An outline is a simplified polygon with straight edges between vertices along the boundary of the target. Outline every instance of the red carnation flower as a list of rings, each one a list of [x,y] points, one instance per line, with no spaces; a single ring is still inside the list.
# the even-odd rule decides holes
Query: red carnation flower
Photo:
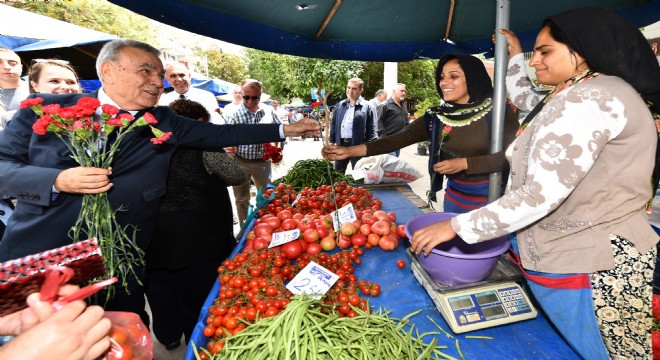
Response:
[[[115,118],[111,118],[105,123],[108,125],[112,126],[116,126],[120,127],[123,126],[123,121],[122,123],[121,119]]]
[[[80,99],[79,99],[77,104],[81,109],[82,113],[86,115],[91,115],[95,113],[96,109],[100,106],[100,102],[97,98],[93,97],[84,97]]]
[[[122,113],[116,118],[122,120],[124,119],[130,121],[128,122],[135,120],[134,116],[129,113]]]
[[[161,136],[154,138],[150,139],[151,142],[155,144],[161,144],[166,141],[171,137],[172,133],[173,132],[164,132]]]
[[[102,107],[102,112],[109,115],[111,117],[115,115],[119,112],[119,109],[117,107],[110,104],[103,104]]]
[[[76,117],[77,111],[75,107],[65,107],[67,108],[62,108],[58,111],[57,115],[64,119],[72,119]]]
[[[42,111],[47,114],[56,114],[58,113],[60,109],[60,105],[56,103],[54,104],[52,104],[46,105],[42,107]]]
[[[21,101],[20,105],[20,109],[28,108],[34,106],[39,105],[43,103],[43,98],[39,97],[34,97],[36,98],[29,98],[22,101]]]
[[[145,121],[149,124],[153,125],[158,123],[156,119],[151,113],[147,112],[146,112],[143,117]]]

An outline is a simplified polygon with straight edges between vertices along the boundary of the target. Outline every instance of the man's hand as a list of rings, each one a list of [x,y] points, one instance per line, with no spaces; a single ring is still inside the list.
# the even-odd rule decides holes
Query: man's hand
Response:
[[[237,147],[233,146],[235,147],[225,147],[224,149],[228,156],[232,157],[234,156],[237,149]]]
[[[54,185],[55,189],[60,192],[79,194],[94,194],[106,192],[114,185],[109,180],[109,176],[112,172],[111,168],[105,169],[90,167],[77,167],[68,169],[59,173],[55,180]]]
[[[331,161],[347,159],[347,158],[352,157],[366,156],[366,146],[363,144],[347,147],[338,146],[331,144],[322,149],[322,156],[327,160]]]
[[[291,137],[307,135],[307,137],[312,137],[320,135],[320,126],[319,122],[313,119],[309,118],[305,118],[295,123],[291,124],[287,124],[283,125],[285,137]]]
[[[468,166],[466,158],[456,158],[454,159],[444,160],[433,165],[433,170],[441,174],[454,174],[464,170],[468,170]]]

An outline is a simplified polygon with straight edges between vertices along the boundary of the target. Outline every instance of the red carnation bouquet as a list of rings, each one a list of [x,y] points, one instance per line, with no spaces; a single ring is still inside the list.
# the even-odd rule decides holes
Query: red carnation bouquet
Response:
[[[107,104],[101,105],[98,99],[90,97],[82,97],[75,106],[62,107],[58,104],[42,105],[44,99],[37,97],[24,100],[21,104],[21,108],[31,108],[39,117],[32,127],[34,132],[42,136],[49,132],[53,133],[65,143],[72,158],[79,164],[86,167],[109,168],[125,136],[132,131],[140,127],[149,126],[155,137],[150,140],[156,145],[165,142],[172,134],[153,127],[158,122],[150,112],[137,119],[127,112],[120,113],[117,107]],[[135,275],[134,264],[144,265],[143,252],[137,245],[134,238],[135,227],[131,237],[127,232],[128,226],[117,223],[115,213],[121,209],[112,209],[106,192],[97,194],[83,194],[82,206],[78,219],[68,234],[75,242],[91,238],[97,238],[107,271],[107,278],[118,277],[126,288],[126,279],[131,272]],[[108,143],[108,136],[114,132],[117,139]],[[100,106],[100,119],[93,119]]]
[[[263,161],[270,161],[274,164],[278,164],[282,161],[283,157],[282,153],[283,149],[274,145],[270,143],[263,143],[263,151],[264,153],[262,157]]]

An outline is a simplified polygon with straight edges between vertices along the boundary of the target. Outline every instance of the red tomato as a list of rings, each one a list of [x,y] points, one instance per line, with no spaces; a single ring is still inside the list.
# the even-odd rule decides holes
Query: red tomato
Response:
[[[378,220],[371,227],[371,232],[380,235],[388,235],[391,231],[390,225],[386,222],[386,221]]]
[[[280,226],[281,230],[286,231],[295,229],[297,226],[296,221],[292,219],[286,219],[284,220],[283,220]]]
[[[394,250],[398,245],[398,240],[394,237],[387,235],[389,236],[382,236],[379,242],[379,246],[384,250],[388,251],[390,250]]]
[[[356,246],[360,247],[365,245],[367,238],[368,237],[361,233],[357,233],[351,236],[351,243]]]
[[[336,246],[336,242],[333,237],[328,236],[323,238],[322,237],[320,244],[325,251],[329,251],[333,250]]]
[[[273,228],[269,225],[265,223],[261,223],[261,224],[256,225],[253,230],[257,238],[258,237],[264,237],[265,239],[264,235],[271,235],[273,232]]]
[[[396,266],[401,269],[405,268],[406,264],[407,263],[403,260],[399,260],[396,262]]]
[[[322,238],[328,236],[328,229],[323,225],[319,225],[315,226],[315,228],[318,232],[319,234],[319,238]],[[321,222],[321,220],[318,221]]]
[[[298,257],[303,251],[303,247],[301,243],[300,242],[296,240],[297,241],[291,241],[282,245],[281,251],[284,253],[287,259],[294,259]]]
[[[396,214],[393,212],[388,212],[387,214],[389,218],[392,222],[396,222]]]
[[[316,255],[321,253],[323,249],[321,244],[317,243],[311,243],[307,245],[306,253],[312,255]]]
[[[303,238],[306,242],[311,243],[315,243],[319,240],[320,236],[319,232],[314,228],[309,228],[303,232]]]
[[[405,231],[405,225],[403,224],[401,224],[397,226],[397,234],[402,238],[407,238]]]
[[[204,336],[209,338],[215,335],[216,327],[212,326],[213,325],[209,325],[204,328]]]
[[[264,219],[264,222],[269,225],[273,229],[277,229],[279,228],[281,224],[281,220],[277,217],[273,216],[266,219]]]
[[[292,219],[293,214],[292,213],[290,210],[283,210],[279,212],[278,211],[277,216],[282,222],[287,219]]]

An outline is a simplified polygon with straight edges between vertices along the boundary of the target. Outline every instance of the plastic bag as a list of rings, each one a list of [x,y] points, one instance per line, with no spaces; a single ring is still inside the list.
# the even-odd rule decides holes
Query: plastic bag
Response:
[[[422,177],[422,174],[405,161],[397,157],[385,154],[375,156],[367,157],[360,159],[356,164],[352,174],[354,179],[364,178],[364,184],[391,183],[406,183],[414,181]]]
[[[143,360],[153,360],[153,344],[150,332],[137,314],[129,312],[123,312],[105,311],[105,317],[111,320],[112,326],[109,334],[111,345],[110,349],[106,355],[106,360],[118,360],[122,359]]]

